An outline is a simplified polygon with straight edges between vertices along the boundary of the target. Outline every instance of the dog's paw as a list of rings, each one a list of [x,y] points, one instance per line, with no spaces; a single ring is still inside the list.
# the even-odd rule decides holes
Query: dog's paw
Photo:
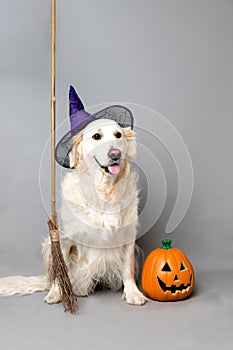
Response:
[[[61,301],[61,297],[60,292],[58,288],[59,287],[53,287],[55,288],[51,288],[51,289],[47,295],[44,299],[44,301],[48,304],[52,304],[59,303]]]
[[[140,306],[144,305],[147,301],[147,298],[139,291],[133,291],[131,292],[125,293],[123,294],[123,298],[126,299],[126,302],[131,305],[136,305]]]

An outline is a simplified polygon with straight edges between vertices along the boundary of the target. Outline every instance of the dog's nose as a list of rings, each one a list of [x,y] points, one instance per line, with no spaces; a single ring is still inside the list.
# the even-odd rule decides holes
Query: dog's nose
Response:
[[[121,156],[121,151],[118,149],[112,149],[108,152],[108,156],[113,160],[118,160]]]

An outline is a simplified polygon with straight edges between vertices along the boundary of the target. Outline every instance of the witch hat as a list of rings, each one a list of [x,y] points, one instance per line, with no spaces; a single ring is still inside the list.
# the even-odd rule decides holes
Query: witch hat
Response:
[[[105,108],[93,114],[88,113],[85,109],[83,104],[73,86],[70,86],[69,95],[69,104],[70,126],[70,130],[61,138],[56,147],[55,152],[55,158],[58,164],[66,168],[71,168],[69,160],[69,153],[72,149],[73,137],[76,135],[90,123],[98,119],[106,119],[115,120],[122,128],[130,127],[132,130],[134,121],[132,113],[129,109],[123,106],[119,105],[113,105]]]

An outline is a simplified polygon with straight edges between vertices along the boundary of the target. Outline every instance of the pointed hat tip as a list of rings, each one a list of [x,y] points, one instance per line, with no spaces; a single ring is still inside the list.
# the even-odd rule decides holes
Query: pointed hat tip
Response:
[[[70,112],[70,116],[77,112],[78,111],[84,110],[84,106],[82,102],[77,93],[72,85],[70,85],[69,94],[69,100]]]

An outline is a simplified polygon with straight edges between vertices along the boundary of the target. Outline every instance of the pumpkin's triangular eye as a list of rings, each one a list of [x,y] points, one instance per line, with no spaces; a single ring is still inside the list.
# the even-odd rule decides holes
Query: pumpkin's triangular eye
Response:
[[[168,263],[166,261],[166,263],[162,269],[162,271],[164,271],[168,272],[172,271]]]
[[[183,262],[181,262],[181,264],[180,271],[185,270],[187,269]]]

